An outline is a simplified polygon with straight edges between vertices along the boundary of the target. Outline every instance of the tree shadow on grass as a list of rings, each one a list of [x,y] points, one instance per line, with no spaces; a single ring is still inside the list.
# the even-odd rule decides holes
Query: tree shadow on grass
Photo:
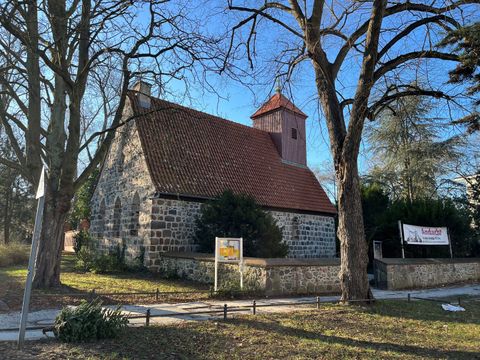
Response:
[[[218,359],[215,355],[215,348],[221,353],[227,340],[221,336],[212,337],[207,333],[203,333],[193,329],[174,326],[165,326],[165,327],[131,328],[126,329],[118,338],[93,341],[84,343],[62,343],[57,340],[51,339],[32,342],[27,342],[22,350],[17,350],[15,343],[0,343],[0,354],[12,359],[36,358],[43,359],[152,359]]]
[[[396,300],[377,301],[373,306],[367,307],[358,307],[359,311],[370,314],[376,314],[381,316],[417,320],[427,321],[431,322],[438,321],[446,323],[473,324],[480,324],[480,302],[471,301],[465,300],[461,305],[467,310],[464,312],[451,312],[443,310],[441,306],[442,302],[438,302],[419,300],[415,300],[411,302]],[[443,303],[447,303],[450,301],[446,300]]]
[[[386,341],[385,342],[366,340],[361,340],[332,335],[325,335],[319,332],[312,331],[299,328],[282,325],[275,321],[266,323],[258,321],[253,318],[242,318],[234,320],[236,324],[245,326],[262,331],[295,338],[299,338],[307,340],[316,340],[324,343],[340,345],[350,349],[355,348],[359,348],[367,350],[396,352],[402,354],[419,356],[425,358],[437,359],[442,358],[469,359],[480,359],[480,352],[457,350],[449,350],[423,347],[412,345],[399,344]],[[373,323],[369,326],[375,326]]]

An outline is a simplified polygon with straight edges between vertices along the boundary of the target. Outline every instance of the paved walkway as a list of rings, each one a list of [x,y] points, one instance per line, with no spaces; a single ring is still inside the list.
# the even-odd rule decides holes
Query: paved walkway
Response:
[[[193,302],[170,304],[126,305],[122,307],[123,311],[130,315],[136,315],[145,314],[149,308],[151,315],[164,315],[160,317],[154,317],[150,319],[150,324],[170,324],[185,321],[198,321],[219,318],[223,314],[192,314],[198,312],[222,309],[225,303],[231,308],[245,306],[251,306],[252,300],[210,301]],[[480,296],[480,284],[473,285],[420,290],[396,291],[381,290],[373,289],[373,293],[376,299],[406,299],[409,292],[412,297],[435,298],[453,297],[463,295]],[[18,327],[20,316],[19,312],[0,314],[0,341],[16,341],[18,336]],[[59,311],[57,308],[50,310],[43,310],[29,313],[28,327],[46,326],[52,324]],[[296,298],[268,299],[256,300],[257,305],[272,304],[314,302],[316,297],[298,297]],[[285,305],[272,307],[259,307],[256,313],[275,312],[283,312],[292,311],[292,307]],[[33,340],[45,337],[40,330],[29,330],[26,334],[26,339]],[[145,318],[140,319],[134,319],[130,321],[131,326],[140,326],[145,324]],[[327,302],[339,300],[339,296],[323,296],[320,301]],[[246,308],[245,313],[252,310]],[[179,312],[186,315],[178,315]],[[49,336],[54,336],[50,332]],[[5,329],[13,329],[9,331]]]

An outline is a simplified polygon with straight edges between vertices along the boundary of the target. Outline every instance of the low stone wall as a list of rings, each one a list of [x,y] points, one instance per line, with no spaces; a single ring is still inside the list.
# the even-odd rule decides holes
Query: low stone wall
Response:
[[[341,290],[338,274],[340,267],[340,259],[274,259],[244,258],[244,289],[263,292],[267,295],[288,295],[337,293]],[[158,271],[168,276],[175,276],[203,283],[214,284],[214,255],[195,253],[161,253],[158,259]],[[220,286],[233,282],[239,282],[238,265],[220,263],[219,268],[219,280]]]
[[[473,281],[480,281],[480,258],[439,259],[393,259],[385,258],[380,260],[375,260],[375,278],[379,287],[391,290],[422,288]]]

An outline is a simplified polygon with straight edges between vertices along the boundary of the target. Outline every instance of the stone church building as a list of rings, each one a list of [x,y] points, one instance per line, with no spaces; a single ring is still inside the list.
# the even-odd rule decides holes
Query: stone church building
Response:
[[[312,172],[307,166],[305,121],[307,116],[278,91],[251,116],[253,128],[149,96],[150,86],[140,81],[129,93],[124,116],[133,118],[127,124],[117,129],[114,140],[103,163],[98,183],[92,199],[91,234],[98,239],[99,250],[104,251],[117,245],[125,244],[127,256],[132,258],[144,251],[146,265],[154,270],[161,252],[194,252],[197,247],[193,239],[196,218],[203,203],[229,189],[236,193],[250,194],[272,215],[283,230],[283,241],[289,245],[289,257],[302,258],[334,257],[336,253],[334,226],[334,218],[336,211]]]

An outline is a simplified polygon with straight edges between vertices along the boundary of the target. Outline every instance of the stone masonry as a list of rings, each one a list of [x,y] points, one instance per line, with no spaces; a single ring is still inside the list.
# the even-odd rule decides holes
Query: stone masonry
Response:
[[[443,259],[418,258],[404,259],[385,258],[375,260],[375,277],[378,285],[389,290],[409,289],[431,287],[446,285],[465,282],[476,282],[480,281],[480,259],[476,258],[465,258]]]
[[[201,203],[197,202],[157,198],[152,200],[149,258],[152,260],[149,265],[152,266],[158,265],[158,258],[160,253],[169,251],[186,252],[190,252],[195,251],[197,247],[194,243],[195,221],[196,217],[200,213]]]
[[[138,256],[145,250],[145,258],[148,263],[148,249],[150,242],[150,227],[152,203],[151,198],[155,190],[151,181],[145,159],[142,150],[134,120],[118,130],[104,162],[96,189],[92,198],[92,211],[90,232],[96,240],[97,249],[102,252],[110,251],[117,245],[121,247],[125,244],[127,258],[132,259]],[[128,111],[125,116],[129,115]]]
[[[295,258],[315,258],[336,257],[335,229],[334,218],[326,216],[307,214],[302,214],[289,212],[271,211],[272,216],[276,219],[278,226],[282,228],[283,236],[283,240],[289,247],[289,253],[288,257]]]
[[[261,292],[268,296],[298,294],[315,294],[336,293],[340,292],[340,281],[338,275],[340,268],[340,261],[336,259],[268,259],[244,258],[244,290]],[[194,253],[164,253],[158,257],[159,271],[170,276],[186,279],[208,284],[214,284],[214,260],[213,255]],[[239,270],[237,264],[219,264],[219,287],[232,288],[232,284],[239,284]]]
[[[152,260],[151,265],[157,265],[158,254],[165,252],[194,252],[198,249],[194,243],[195,221],[201,210],[201,202],[158,198],[152,200],[152,215],[149,253]],[[333,218],[325,216],[274,211],[270,211],[283,233],[283,240],[289,247],[289,258],[320,258],[335,257],[335,231]]]

